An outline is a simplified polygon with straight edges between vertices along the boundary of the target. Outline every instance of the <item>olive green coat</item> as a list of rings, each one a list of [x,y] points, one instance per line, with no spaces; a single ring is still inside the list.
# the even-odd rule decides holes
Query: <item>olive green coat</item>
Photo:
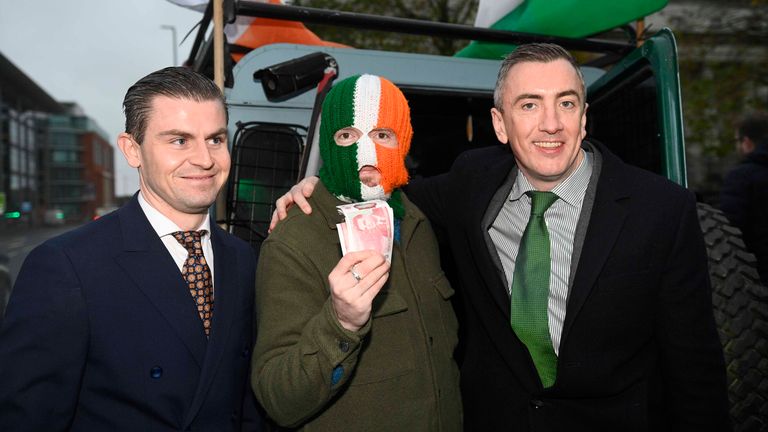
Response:
[[[294,207],[263,244],[257,271],[256,294],[258,333],[252,364],[252,387],[270,417],[280,425],[312,431],[460,431],[462,416],[457,368],[452,356],[457,340],[457,322],[449,299],[454,293],[439,265],[439,254],[433,232],[425,216],[404,196],[405,216],[401,224],[399,244],[395,243],[389,280],[373,302],[373,318],[359,332],[348,332],[338,323],[330,303],[328,275],[342,255],[335,225],[343,220],[334,207],[342,204],[319,183],[310,202],[314,211],[307,216]]]

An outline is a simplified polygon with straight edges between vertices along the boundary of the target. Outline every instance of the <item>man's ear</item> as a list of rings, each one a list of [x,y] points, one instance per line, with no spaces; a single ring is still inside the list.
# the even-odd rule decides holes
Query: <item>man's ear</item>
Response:
[[[139,144],[135,142],[133,138],[130,134],[124,132],[119,134],[117,141],[118,146],[123,154],[130,167],[139,168],[141,165],[141,154]]]
[[[491,108],[491,112],[493,127],[498,140],[504,144],[508,144],[508,136],[505,127],[502,114],[496,107]]]
[[[587,112],[589,105],[590,104],[585,103],[584,106],[582,114],[581,123],[581,129],[580,133],[581,135],[580,140],[582,140],[586,137],[587,133],[586,131],[587,117]]]

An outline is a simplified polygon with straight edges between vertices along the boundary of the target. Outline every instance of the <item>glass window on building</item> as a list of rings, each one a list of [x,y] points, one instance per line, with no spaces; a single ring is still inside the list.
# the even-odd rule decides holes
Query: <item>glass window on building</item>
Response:
[[[38,132],[35,127],[34,122],[30,121],[29,128],[30,133],[28,137],[28,148],[34,150],[36,147]]]
[[[25,133],[24,137],[25,147],[30,150],[35,150],[35,136],[37,132],[34,125],[30,120],[25,123]]]
[[[93,163],[96,165],[104,165],[104,157],[103,153],[104,153],[99,144],[99,140],[95,138],[91,142],[91,146],[93,149]]]
[[[68,199],[81,198],[83,195],[83,187],[78,185],[58,185],[53,187],[53,199]]]
[[[71,123],[70,118],[66,116],[53,115],[49,117],[49,124],[53,127],[70,127]]]
[[[76,163],[80,162],[80,155],[78,151],[66,150],[54,150],[52,153],[52,161],[56,163]]]
[[[10,165],[10,172],[20,172],[19,159],[19,150],[13,145],[9,147]]]
[[[9,140],[12,145],[18,143],[18,124],[17,115],[16,111],[11,109],[9,112]]]
[[[51,143],[53,147],[60,148],[78,148],[77,140],[75,135],[70,133],[54,133],[51,137]]]

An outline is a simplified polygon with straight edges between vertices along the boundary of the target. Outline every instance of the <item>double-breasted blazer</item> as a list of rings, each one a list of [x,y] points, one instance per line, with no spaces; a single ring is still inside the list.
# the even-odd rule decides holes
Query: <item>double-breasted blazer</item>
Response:
[[[576,233],[565,320],[560,343],[556,384],[544,390],[528,351],[510,328],[510,301],[501,264],[487,231],[507,198],[518,170],[509,146],[495,146],[463,153],[447,174],[412,183],[406,192],[443,234],[455,262],[454,283],[464,300],[460,334],[464,344],[460,377],[467,431],[624,431],[729,430],[724,364],[713,316],[705,247],[698,223],[694,194],[663,178],[623,163],[602,145],[585,143],[585,147],[596,153],[595,166]]]
[[[175,262],[151,226],[135,197],[119,210],[42,244],[29,254],[19,274],[0,331],[0,431],[240,431],[243,427],[244,415],[256,423],[254,400],[248,388],[250,351],[253,341],[254,254],[249,246],[211,223],[211,239],[214,256],[214,313],[210,338],[206,338],[197,310]]]

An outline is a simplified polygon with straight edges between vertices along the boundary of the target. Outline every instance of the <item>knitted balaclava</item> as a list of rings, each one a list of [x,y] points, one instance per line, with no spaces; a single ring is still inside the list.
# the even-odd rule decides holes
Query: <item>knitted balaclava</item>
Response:
[[[380,77],[366,74],[347,78],[335,84],[328,94],[323,104],[320,129],[319,142],[323,164],[319,176],[329,191],[342,200],[355,202],[376,199],[390,200],[390,204],[397,214],[401,203],[396,189],[408,183],[408,175],[404,161],[410,147],[412,132],[408,103],[401,91],[392,82]],[[373,142],[369,136],[370,131],[380,128],[391,129],[397,135],[398,148],[387,148]],[[349,146],[338,146],[334,140],[334,134],[345,127],[353,127],[363,132],[359,141]],[[359,170],[369,164],[381,172],[381,181],[378,186],[370,187],[360,182]]]

